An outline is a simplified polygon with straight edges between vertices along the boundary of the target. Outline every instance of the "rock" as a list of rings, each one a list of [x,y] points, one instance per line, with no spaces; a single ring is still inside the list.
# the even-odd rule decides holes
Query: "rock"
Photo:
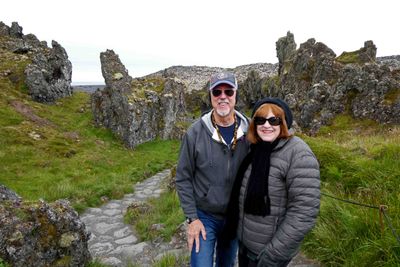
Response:
[[[71,81],[72,73],[72,65],[68,58],[64,48],[55,41],[52,41],[52,48],[49,54],[40,53],[35,55],[31,64],[28,65],[25,71],[27,85],[32,99],[39,102],[52,103],[58,99],[63,97],[70,96],[72,93]]]
[[[17,22],[12,22],[12,24],[9,32],[11,37],[20,38],[22,38],[23,34],[22,32],[23,28],[20,26],[19,26]]]
[[[9,36],[10,34],[10,28],[2,22],[0,20],[0,36]]]
[[[296,123],[302,130],[314,135],[322,125],[329,124],[335,116],[346,112],[356,118],[371,119],[381,123],[387,123],[400,124],[399,112],[400,108],[400,86],[399,63],[396,64],[396,57],[390,57],[376,60],[376,48],[372,41],[366,41],[363,48],[353,52],[345,52],[337,58],[333,51],[323,43],[317,42],[312,38],[301,44],[296,51],[285,57],[285,53],[281,52],[280,65],[282,69],[275,84],[266,84],[268,96],[280,97],[287,101],[293,112]],[[285,41],[287,37],[291,40],[292,35],[288,35],[276,43],[278,51],[293,51],[293,41]],[[289,47],[285,49],[286,42]]]
[[[233,68],[221,68],[217,67],[197,66],[173,66],[168,68],[149,75],[143,77],[143,79],[154,78],[176,78],[182,81],[187,87],[187,92],[191,93],[194,91],[207,90],[207,86],[210,78],[212,74],[223,71],[229,71],[235,74],[238,80],[239,88],[241,88],[241,83],[247,79],[250,72],[253,71],[257,72],[260,78],[267,78],[276,75],[278,65],[269,63],[256,63],[254,64],[244,65]]]
[[[284,66],[286,62],[291,60],[296,50],[296,46],[297,46],[294,39],[294,35],[288,31],[286,36],[284,37],[279,38],[277,42],[276,43],[276,48],[278,60],[279,61],[278,74],[280,75]]]
[[[49,204],[43,201],[33,202],[25,202],[13,192],[3,186],[0,186],[0,258],[12,266],[81,266],[85,266],[90,262],[91,258],[88,248],[89,233],[85,230],[85,225],[80,219],[76,211],[72,209],[68,202],[64,200],[59,200],[53,203]]]
[[[244,107],[251,108],[252,108],[257,101],[263,97],[266,93],[263,89],[263,85],[265,81],[266,80],[261,78],[259,72],[258,72],[254,70],[249,72],[246,80],[243,81],[240,85],[239,95],[239,99],[237,105],[240,109]]]
[[[29,93],[33,100],[44,103],[54,103],[57,99],[72,95],[71,79],[72,75],[72,65],[64,48],[56,41],[52,41],[52,48],[47,47],[46,42],[39,41],[35,35],[31,34],[23,35],[23,29],[17,22],[13,22],[11,27],[9,27],[0,21],[0,36],[3,36],[2,41],[2,47],[18,56],[17,60],[22,59],[26,60],[28,59],[32,62],[25,67],[25,80]],[[10,75],[10,80],[17,84],[21,79],[15,79],[13,75]]]
[[[19,196],[13,191],[9,189],[3,185],[0,185],[0,203],[3,201],[10,201],[13,203],[20,203],[22,200],[23,199]]]
[[[104,126],[110,129],[119,137],[123,140],[127,147],[133,148],[139,144],[159,138],[163,139],[180,138],[186,128],[182,125],[185,115],[185,100],[184,93],[186,89],[186,85],[178,79],[174,78],[138,79],[133,80],[115,52],[110,49],[100,55],[103,76],[105,80],[106,86],[102,91],[98,90],[92,94],[92,108],[96,125],[100,126]]]

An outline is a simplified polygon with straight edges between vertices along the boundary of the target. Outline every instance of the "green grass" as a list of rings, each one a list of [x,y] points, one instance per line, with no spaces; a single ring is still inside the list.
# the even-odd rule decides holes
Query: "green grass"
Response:
[[[35,114],[51,122],[52,126],[38,124],[28,120],[14,110],[6,100],[0,101],[0,182],[15,191],[26,200],[34,200],[41,198],[47,201],[52,201],[62,198],[69,199],[75,208],[80,212],[89,206],[95,206],[101,204],[101,197],[105,196],[113,199],[122,197],[125,193],[132,192],[132,185],[137,182],[163,169],[171,167],[176,162],[179,145],[179,141],[162,141],[158,140],[141,145],[133,150],[126,149],[121,142],[115,138],[109,130],[94,127],[89,102],[89,96],[85,93],[74,93],[72,97],[65,98],[53,105],[46,105],[30,101],[28,97],[22,98],[23,102],[34,110]],[[32,138],[33,133],[39,136],[38,141]]]
[[[125,216],[126,221],[133,224],[141,240],[152,240],[158,237],[162,237],[166,241],[170,241],[172,236],[175,232],[178,225],[184,222],[184,217],[176,191],[168,191],[161,194],[160,198],[150,199],[147,203],[150,208],[144,213],[127,212]],[[163,228],[159,230],[152,229],[153,224],[164,224]]]
[[[175,267],[181,266],[181,267],[185,266],[189,266],[189,258],[190,257],[181,255],[179,256],[171,254],[168,254],[164,256],[158,261],[153,264],[154,267],[166,267],[177,266]]]
[[[398,234],[400,234],[400,195],[399,191],[400,185],[400,127],[379,125],[366,121],[354,121],[350,118],[345,116],[339,116],[331,126],[323,127],[316,138],[303,137],[310,145],[320,161],[321,167],[322,192],[343,199],[374,206],[388,205],[387,213]],[[317,224],[313,231],[308,235],[303,245],[306,254],[327,266],[397,266],[400,261],[400,245],[396,240],[386,222],[383,223],[384,227],[382,233],[378,210],[346,203],[323,195],[321,199],[321,209]]]

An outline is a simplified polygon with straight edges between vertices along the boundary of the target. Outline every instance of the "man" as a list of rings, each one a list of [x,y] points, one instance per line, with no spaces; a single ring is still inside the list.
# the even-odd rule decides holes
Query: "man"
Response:
[[[230,242],[222,242],[221,233],[225,224],[225,215],[235,177],[240,164],[248,151],[248,146],[244,137],[248,127],[248,121],[246,117],[234,109],[237,98],[237,80],[232,73],[221,72],[212,76],[210,80],[209,92],[212,110],[205,114],[190,127],[184,137],[182,142],[176,177],[176,185],[182,208],[187,219],[188,225],[187,237],[189,251],[191,251],[191,266],[212,267],[213,263],[214,249],[216,245],[216,266],[234,266],[237,250],[237,239]]]

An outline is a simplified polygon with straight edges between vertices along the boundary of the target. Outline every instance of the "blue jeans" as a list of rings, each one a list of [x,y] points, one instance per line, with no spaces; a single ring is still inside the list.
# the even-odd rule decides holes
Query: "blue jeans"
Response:
[[[193,247],[191,254],[191,267],[213,267],[214,252],[215,247],[216,249],[216,267],[230,267],[234,266],[238,248],[238,244],[237,239],[232,240],[229,244],[224,246],[225,247],[220,246],[221,242],[221,233],[223,229],[225,223],[225,219],[218,219],[213,216],[212,215],[200,210],[197,210],[198,216],[205,228],[206,232],[206,240],[203,240],[201,233],[199,238],[200,242],[200,248],[198,253],[196,253],[195,248],[195,241]]]

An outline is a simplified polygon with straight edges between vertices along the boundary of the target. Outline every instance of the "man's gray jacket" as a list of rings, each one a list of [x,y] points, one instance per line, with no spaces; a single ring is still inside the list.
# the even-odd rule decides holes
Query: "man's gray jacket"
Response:
[[[239,217],[238,238],[259,260],[258,266],[281,266],[281,262],[286,262],[295,256],[304,237],[314,226],[319,211],[320,199],[320,174],[318,161],[309,147],[301,138],[295,136],[288,139],[281,139],[278,144],[271,153],[268,183],[271,211],[270,215],[260,216],[244,213],[243,208],[244,199],[247,189],[248,181],[251,171],[251,163],[244,175],[239,197]]]
[[[222,218],[226,212],[231,192],[237,171],[243,159],[246,155],[248,151],[248,143],[245,139],[245,133],[247,132],[248,124],[247,118],[239,112],[235,111],[237,118],[241,118],[237,133],[237,144],[234,151],[231,150],[231,144],[226,144],[224,140],[220,141],[216,130],[213,126],[211,119],[212,112],[205,114],[188,129],[182,141],[176,175],[176,186],[182,208],[186,217],[191,218],[198,218],[197,208],[212,214],[218,218]]]

